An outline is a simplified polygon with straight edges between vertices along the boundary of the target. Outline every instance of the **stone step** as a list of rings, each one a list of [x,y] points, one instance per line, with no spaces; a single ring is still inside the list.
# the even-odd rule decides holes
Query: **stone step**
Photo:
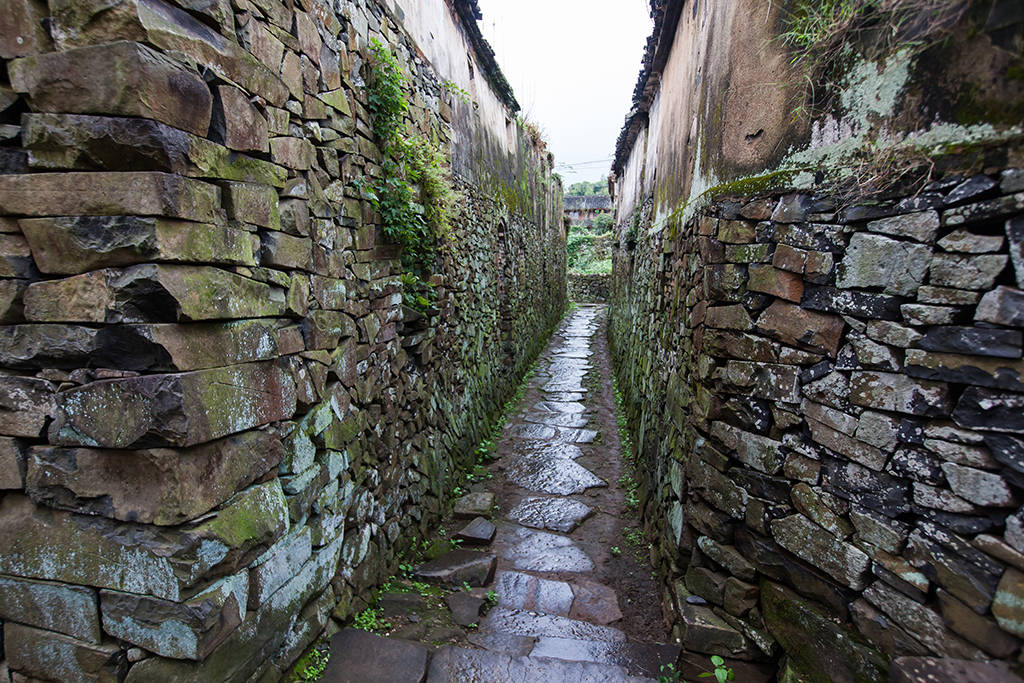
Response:
[[[350,628],[343,630],[332,637],[330,643],[331,655],[327,666],[320,680],[324,683],[363,683],[370,681],[377,683],[421,683],[426,672],[429,653],[428,648],[419,644],[397,639],[386,638],[364,631]]]
[[[462,549],[458,549],[449,552],[416,568],[413,574],[414,579],[433,583],[459,586],[464,582],[472,586],[484,586],[492,581],[497,561],[496,555]]]
[[[624,632],[614,627],[598,625],[566,617],[507,608],[499,606],[491,611],[480,624],[481,633],[493,632],[532,637],[553,637],[604,642],[624,642],[626,638]]]
[[[426,683],[554,683],[653,683],[654,679],[631,676],[623,667],[589,662],[574,662],[536,657],[512,656],[497,652],[454,647],[446,647],[436,652],[431,660]]]
[[[545,636],[538,638],[529,656],[572,661],[589,662],[619,666],[625,669],[632,675],[649,676],[655,679],[660,673],[663,666],[675,663],[682,649],[677,645],[622,642],[604,642]]]

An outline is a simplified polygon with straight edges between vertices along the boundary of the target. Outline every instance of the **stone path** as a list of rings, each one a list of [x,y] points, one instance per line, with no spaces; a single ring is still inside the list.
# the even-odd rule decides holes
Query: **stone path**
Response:
[[[602,409],[593,387],[609,381],[594,365],[594,346],[604,314],[602,306],[582,306],[568,316],[542,356],[522,402],[517,407],[498,447],[499,460],[492,468],[494,479],[456,503],[454,517],[474,518],[459,535],[482,550],[463,547],[421,566],[413,578],[456,585],[480,586],[472,592],[450,595],[447,602],[458,623],[470,623],[489,589],[497,593],[497,604],[468,635],[466,647],[447,646],[432,652],[427,646],[346,630],[335,637],[326,681],[370,680],[479,682],[532,681],[644,681],[656,679],[661,665],[677,660],[678,646],[641,642],[623,626],[623,597],[611,586],[614,547],[622,544],[622,495],[609,488],[620,469],[616,458],[595,444],[603,433],[614,434],[614,419],[605,395]],[[496,503],[498,509],[493,525],[483,518]]]

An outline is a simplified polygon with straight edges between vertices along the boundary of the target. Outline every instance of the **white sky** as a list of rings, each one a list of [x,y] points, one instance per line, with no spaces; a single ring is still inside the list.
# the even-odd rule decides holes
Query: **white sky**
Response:
[[[522,114],[540,126],[555,156],[556,170],[568,185],[582,180],[595,181],[608,174],[616,140],[631,105],[633,89],[640,71],[644,47],[652,30],[648,0],[479,0],[484,34],[496,51],[498,62],[509,81],[522,108]]]

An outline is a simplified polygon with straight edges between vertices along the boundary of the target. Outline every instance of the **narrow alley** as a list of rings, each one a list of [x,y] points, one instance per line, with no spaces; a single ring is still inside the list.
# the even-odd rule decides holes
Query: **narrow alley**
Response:
[[[606,308],[582,305],[567,315],[538,364],[509,420],[486,478],[455,503],[455,539],[484,546],[481,550],[455,549],[417,568],[412,578],[447,585],[470,585],[471,589],[446,597],[453,618],[469,626],[466,636],[435,628],[397,630],[392,640],[352,630],[340,632],[332,644],[332,659],[323,681],[420,681],[416,669],[423,666],[429,681],[490,682],[536,680],[567,681],[629,681],[653,679],[678,659],[679,647],[668,644],[656,586],[649,567],[647,545],[639,526],[637,504],[619,438],[605,335]],[[429,611],[428,602],[394,593],[382,595],[383,619],[402,616],[388,610],[400,601],[399,613],[416,604]],[[440,636],[462,644],[428,651]],[[495,606],[478,619],[489,592]],[[419,646],[408,643],[411,635],[422,641]],[[366,658],[366,647],[374,648],[375,657]]]

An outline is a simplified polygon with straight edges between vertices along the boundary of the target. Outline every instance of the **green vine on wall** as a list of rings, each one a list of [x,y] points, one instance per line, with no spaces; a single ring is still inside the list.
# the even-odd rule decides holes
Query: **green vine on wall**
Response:
[[[379,139],[382,153],[381,176],[371,187],[363,180],[356,184],[382,216],[384,234],[402,247],[404,296],[406,304],[422,312],[429,312],[435,299],[434,289],[428,282],[440,242],[450,234],[452,217],[457,201],[446,158],[436,141],[422,135],[410,135],[406,123],[409,105],[406,93],[408,83],[396,58],[386,46],[375,39],[371,42],[372,57],[368,82],[368,103],[374,131]]]

